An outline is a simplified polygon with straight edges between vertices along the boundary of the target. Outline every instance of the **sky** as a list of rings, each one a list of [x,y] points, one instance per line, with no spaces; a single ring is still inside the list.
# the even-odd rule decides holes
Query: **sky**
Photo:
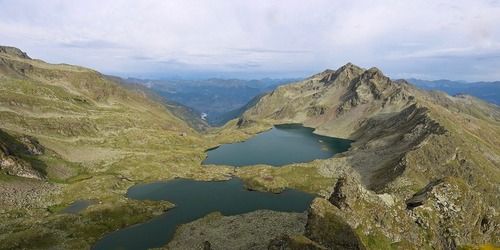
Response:
[[[335,69],[349,62],[366,68],[377,67],[392,78],[446,79],[473,81],[489,81],[500,80],[500,1],[486,0],[403,0],[370,1],[294,0],[279,1],[273,0],[197,0],[140,0],[87,0],[83,1],[49,0],[0,0],[0,44],[18,47],[33,57],[52,63],[68,63],[89,67],[105,73],[127,77],[168,78],[178,77],[183,78],[223,77],[240,78],[280,78],[303,77],[328,69]]]

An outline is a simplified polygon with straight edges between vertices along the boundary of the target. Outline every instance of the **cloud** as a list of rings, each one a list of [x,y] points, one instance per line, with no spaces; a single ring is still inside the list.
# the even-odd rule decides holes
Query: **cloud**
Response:
[[[367,67],[376,66],[392,74],[424,75],[439,78],[482,78],[469,80],[495,80],[500,63],[500,28],[500,5],[497,1],[483,0],[471,1],[423,0],[347,1],[312,0],[306,3],[298,0],[280,1],[257,0],[249,1],[222,0],[215,2],[207,0],[193,1],[172,0],[168,1],[154,0],[143,1],[127,0],[105,1],[92,0],[82,1],[47,0],[2,0],[0,6],[0,43],[16,46],[26,51],[33,57],[53,62],[63,62],[88,66],[107,73],[138,74],[154,71],[158,72],[177,71],[187,74],[192,71],[215,72],[241,72],[246,69],[246,74],[265,77],[270,72],[286,76],[303,76],[351,62]]]
[[[232,64],[227,65],[232,68],[241,69],[248,69],[257,68],[261,66],[260,64],[253,62],[248,62],[244,63]]]
[[[89,49],[89,48],[96,49],[120,48],[121,46],[120,45],[109,41],[101,40],[75,40],[77,41],[63,42],[58,44],[62,47],[70,48]]]
[[[491,44],[488,46],[479,46],[457,47],[446,48],[432,49],[426,49],[391,55],[387,58],[396,59],[403,59],[442,58],[447,58],[451,59],[456,58],[495,58],[500,52],[500,43],[498,44]]]
[[[130,57],[130,59],[140,61],[152,61],[156,59],[154,57],[139,55],[134,55]]]
[[[279,54],[298,54],[311,53],[311,51],[309,50],[284,50],[274,49],[256,48],[230,48],[230,50],[242,52],[255,53],[260,53]]]

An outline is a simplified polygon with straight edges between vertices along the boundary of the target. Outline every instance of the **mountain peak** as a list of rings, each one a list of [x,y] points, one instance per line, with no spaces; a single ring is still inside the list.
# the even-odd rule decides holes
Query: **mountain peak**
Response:
[[[324,82],[330,82],[338,78],[353,79],[358,76],[362,74],[364,71],[364,69],[349,62],[336,70],[335,71],[331,70],[326,70],[319,75],[323,76],[321,81]]]
[[[0,46],[0,53],[8,54],[9,55],[19,57],[25,59],[31,59],[27,54],[27,53],[15,47],[5,46]]]
[[[389,78],[385,76],[381,70],[375,67],[371,67],[370,69],[366,70],[363,74],[363,75],[365,78],[378,80],[385,79],[386,81],[390,79]]]
[[[381,70],[376,67],[372,67],[370,68],[366,71],[373,73],[382,73]]]
[[[347,63],[339,68],[339,69],[336,70],[339,71],[344,71],[348,70],[353,71],[361,71],[364,69],[356,65],[351,63],[352,62],[349,62]]]

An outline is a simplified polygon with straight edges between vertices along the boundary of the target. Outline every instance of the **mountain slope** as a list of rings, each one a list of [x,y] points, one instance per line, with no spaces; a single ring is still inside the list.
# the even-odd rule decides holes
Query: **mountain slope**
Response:
[[[265,94],[260,94],[251,99],[249,102],[240,108],[224,113],[218,116],[217,118],[213,119],[212,123],[217,126],[221,126],[223,125],[227,122],[234,119],[238,118],[247,110],[251,108],[256,104],[257,104],[260,99],[261,98],[266,94],[264,93]]]
[[[227,178],[223,173],[225,169],[210,171],[201,167],[200,163],[204,157],[204,149],[209,147],[197,132],[193,130],[183,121],[171,113],[162,103],[152,100],[143,92],[126,88],[117,81],[90,69],[62,64],[55,65],[32,59],[19,49],[0,46],[0,194],[0,249],[30,249],[34,248],[83,249],[88,248],[104,234],[122,227],[144,221],[163,212],[173,205],[167,202],[129,201],[124,195],[127,189],[135,183],[180,177],[199,179],[216,179]],[[65,214],[60,211],[77,200],[97,201],[92,206],[77,214]]]
[[[117,83],[108,79],[94,71],[78,67],[66,65],[51,65],[24,57],[18,57],[19,54],[26,55],[22,52],[0,54],[1,66],[3,72],[0,97],[0,117],[2,121],[1,128],[7,131],[39,137],[43,144],[51,145],[54,151],[68,160],[84,162],[99,159],[104,160],[108,155],[97,152],[78,156],[69,154],[66,145],[71,144],[75,141],[82,146],[82,151],[86,144],[92,144],[99,140],[100,152],[111,151],[109,155],[124,154],[113,149],[115,144],[122,138],[132,134],[134,130],[158,130],[170,135],[191,131],[185,123],[171,114],[159,104],[151,101],[141,94],[123,88]]]
[[[279,87],[271,93],[261,98],[257,104],[245,112],[238,122],[227,129],[248,130],[268,127],[272,124],[287,123],[300,123],[315,128],[316,133],[355,140],[350,150],[324,162],[319,161],[302,165],[313,167],[322,175],[333,179],[329,190],[321,193],[326,200],[319,199],[312,204],[306,237],[327,248],[346,247],[334,232],[326,233],[324,227],[336,227],[330,223],[340,220],[348,224],[365,245],[371,249],[369,237],[379,237],[381,242],[399,242],[398,244],[447,249],[470,244],[493,243],[499,242],[498,229],[500,220],[497,211],[500,206],[498,194],[500,179],[500,111],[498,107],[467,96],[452,97],[442,93],[421,91],[404,81],[392,81],[375,68],[365,70],[350,63],[337,70],[328,70],[297,83]],[[265,188],[267,183],[257,177],[247,177]],[[285,178],[285,183],[295,183],[276,171],[274,178]],[[373,216],[374,209],[383,214]]]
[[[142,84],[136,83],[140,80],[133,79],[135,80],[131,81],[117,77],[109,77],[119,82],[125,87],[134,91],[142,93],[148,97],[148,98],[164,104],[167,109],[173,114],[181,119],[185,122],[192,128],[199,132],[203,132],[207,130],[210,126],[206,121],[201,118],[201,113],[189,107],[177,102],[170,100],[165,97],[161,96],[151,89],[146,87],[143,82]]]

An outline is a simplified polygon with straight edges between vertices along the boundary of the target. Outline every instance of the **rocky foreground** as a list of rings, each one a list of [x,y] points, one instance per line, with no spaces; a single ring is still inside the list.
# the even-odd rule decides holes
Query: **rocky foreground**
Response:
[[[176,235],[172,241],[168,243],[166,249],[191,249],[194,247],[209,249],[266,249],[270,241],[278,237],[285,235],[300,235],[304,232],[304,228],[307,220],[307,215],[303,213],[289,213],[261,210],[241,215],[231,216],[223,216],[219,213],[210,214],[203,218],[183,225],[177,229]]]

